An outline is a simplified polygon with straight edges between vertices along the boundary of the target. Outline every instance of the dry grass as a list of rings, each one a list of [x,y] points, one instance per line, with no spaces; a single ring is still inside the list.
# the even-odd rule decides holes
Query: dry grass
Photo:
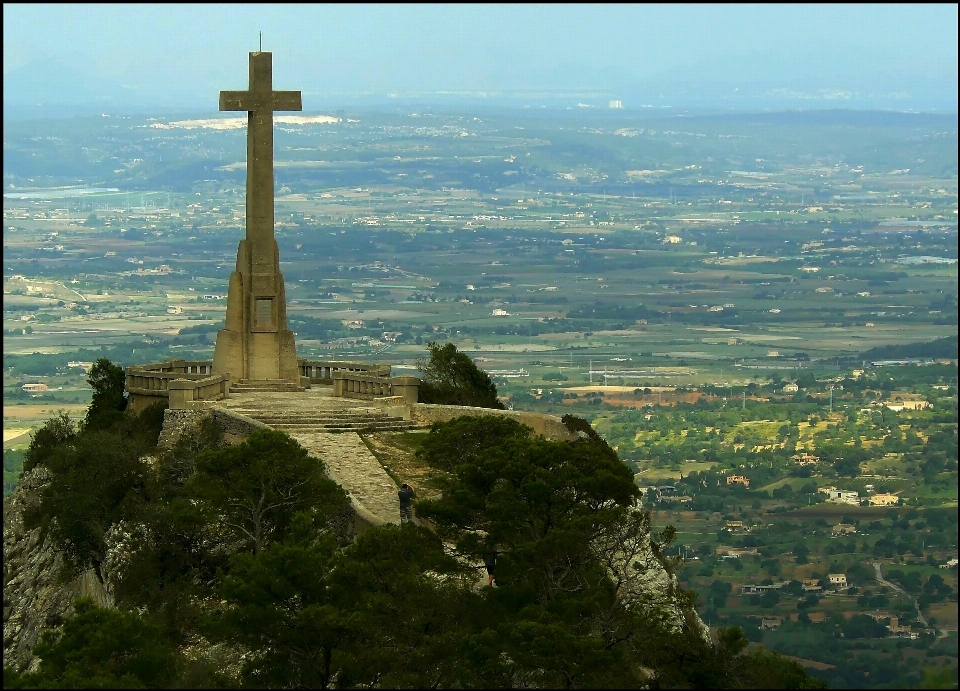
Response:
[[[425,433],[419,432],[379,432],[362,436],[370,449],[394,480],[399,483],[407,482],[415,489],[419,499],[439,499],[441,494],[436,481],[437,472],[416,458],[415,454]]]

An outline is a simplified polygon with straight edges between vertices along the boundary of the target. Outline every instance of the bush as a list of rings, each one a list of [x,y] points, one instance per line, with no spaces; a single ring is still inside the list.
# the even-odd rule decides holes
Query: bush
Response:
[[[422,380],[419,390],[419,401],[427,403],[480,407],[500,409],[506,408],[498,398],[496,386],[487,374],[478,368],[474,362],[465,354],[459,351],[454,344],[449,342],[443,345],[432,342],[427,345],[430,354],[428,362],[420,362],[418,366],[422,374]]]
[[[163,639],[160,630],[136,613],[98,607],[89,599],[81,599],[76,602],[74,615],[68,618],[59,629],[44,632],[33,652],[41,659],[37,672],[20,675],[8,668],[4,668],[4,688],[155,688],[168,686],[176,674],[179,661],[175,647]]]

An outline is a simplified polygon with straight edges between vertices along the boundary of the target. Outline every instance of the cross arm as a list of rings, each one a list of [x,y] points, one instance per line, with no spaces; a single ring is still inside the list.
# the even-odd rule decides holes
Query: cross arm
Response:
[[[275,111],[302,111],[302,106],[301,91],[272,91],[272,109]]]
[[[247,91],[220,91],[220,111],[250,111],[257,110],[266,105],[272,111],[302,111],[301,91],[276,91],[270,92],[269,104],[263,104],[263,93]]]
[[[252,94],[248,91],[220,91],[219,111],[248,111],[253,109],[254,101]]]

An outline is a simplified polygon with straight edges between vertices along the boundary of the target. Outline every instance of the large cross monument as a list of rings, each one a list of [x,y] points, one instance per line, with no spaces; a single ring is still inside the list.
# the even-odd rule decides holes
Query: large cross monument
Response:
[[[249,89],[245,91],[220,91],[220,111],[248,111],[246,186],[246,236],[239,244],[236,267],[229,280],[226,320],[225,328],[218,331],[213,364],[214,373],[230,373],[231,382],[280,380],[299,385],[299,373],[293,332],[287,329],[284,281],[280,271],[278,247],[274,235],[273,112],[278,110],[297,111],[302,109],[300,91],[272,91],[272,53],[263,51],[249,53]]]

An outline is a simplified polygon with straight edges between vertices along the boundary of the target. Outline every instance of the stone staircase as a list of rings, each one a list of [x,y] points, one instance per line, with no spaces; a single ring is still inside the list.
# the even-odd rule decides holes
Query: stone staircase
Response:
[[[323,433],[402,431],[419,428],[419,424],[375,410],[369,409],[301,411],[277,411],[251,407],[243,408],[237,407],[234,411],[268,425],[272,428],[291,434],[316,432]]]
[[[282,380],[254,380],[242,379],[230,386],[230,393],[238,394],[241,393],[264,392],[277,392],[281,393],[290,392],[300,392],[304,390],[298,383]]]

